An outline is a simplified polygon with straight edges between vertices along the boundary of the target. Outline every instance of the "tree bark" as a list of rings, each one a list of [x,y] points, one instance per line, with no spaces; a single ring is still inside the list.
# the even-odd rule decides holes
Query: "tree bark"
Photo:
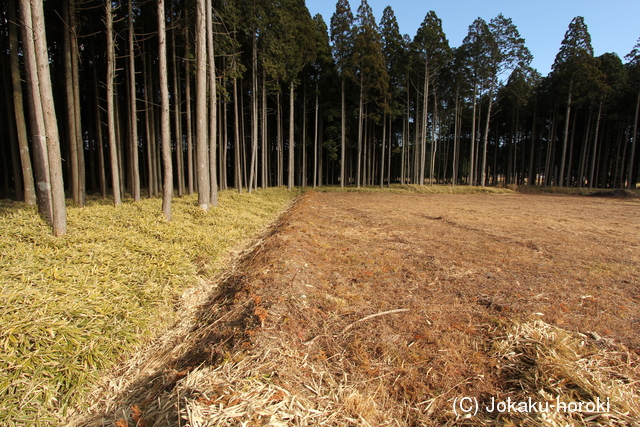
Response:
[[[52,220],[52,228],[54,236],[60,236],[66,234],[66,208],[58,128],[55,110],[49,62],[49,56],[46,39],[43,5],[42,0],[32,0],[33,25],[35,38],[36,58],[38,69],[38,78],[42,99],[50,173],[53,215]]]
[[[566,113],[564,131],[563,144],[561,160],[560,165],[560,171],[559,178],[557,184],[558,188],[563,186],[563,181],[565,168],[566,154],[568,143],[568,139],[570,119],[571,107],[573,78],[570,82]]]
[[[220,145],[222,150],[221,155],[221,180],[220,185],[222,189],[227,190],[228,188],[228,170],[227,166],[228,152],[228,110],[226,101],[221,100],[221,109],[223,116],[222,124],[222,128],[220,133],[222,137],[222,142]]]
[[[289,103],[290,107],[289,116],[289,153],[288,186],[288,190],[291,191],[294,185],[294,150],[295,146],[294,139],[294,83],[292,79],[289,84]]]
[[[307,139],[306,141],[307,133],[307,106],[306,85],[304,85],[302,104],[303,108],[302,117],[302,137],[301,170],[301,181],[300,183],[302,187],[307,187],[307,149]]]
[[[457,185],[457,181],[459,164],[459,141],[461,121],[460,117],[459,106],[460,102],[458,88],[456,88],[455,102],[454,121],[454,142],[452,162],[452,186]]]
[[[86,171],[84,151],[84,139],[82,130],[82,126],[80,102],[79,51],[77,28],[76,5],[76,0],[70,0],[69,9],[71,32],[71,50],[72,68],[73,90],[75,107],[74,109],[75,113],[76,131],[75,139],[77,144],[78,173],[79,187],[79,202],[80,206],[84,206],[86,202]]]
[[[159,79],[161,99],[161,128],[162,150],[163,180],[163,195],[162,210],[166,220],[170,222],[172,217],[171,206],[173,191],[173,174],[172,157],[170,127],[170,114],[167,57],[165,11],[164,0],[158,0],[157,8],[158,20],[159,60]]]
[[[423,104],[420,148],[419,183],[420,187],[424,184],[426,156],[426,139],[427,131],[428,109],[429,76],[428,68],[428,64],[425,62],[425,69],[423,85],[423,98],[422,102]]]
[[[21,163],[19,155],[19,146],[17,133],[15,124],[15,114],[13,110],[12,89],[12,83],[5,67],[2,67],[2,72],[4,87],[6,106],[7,119],[6,124],[3,120],[0,124],[0,136],[8,132],[8,144],[10,148],[11,168],[13,179],[15,195],[15,200],[20,201],[24,201],[23,177]],[[10,194],[9,175],[9,164],[3,163],[3,169],[5,181],[5,198]],[[8,159],[3,158],[4,162]],[[5,123],[7,129],[5,130]]]
[[[38,196],[43,203],[41,212],[45,213],[45,218],[50,222],[54,236],[60,236],[66,234],[66,211],[59,136],[56,116],[54,108],[51,78],[44,20],[44,14],[42,0],[20,0],[20,8],[23,25],[23,46],[25,57],[25,66],[27,73],[27,83],[31,89],[29,93],[32,113],[32,129],[34,142],[37,147],[36,160],[38,165],[36,169],[36,177],[39,189]]]
[[[145,121],[146,139],[146,144],[147,148],[146,153],[147,169],[147,176],[148,194],[149,198],[154,197],[156,193],[156,183],[154,171],[155,170],[154,151],[154,131],[153,106],[151,97],[152,89],[152,85],[150,81],[150,75],[148,69],[147,61],[144,61],[144,74],[143,72],[144,83]]]
[[[76,126],[75,101],[73,85],[73,77],[71,53],[70,19],[69,14],[70,7],[69,0],[64,0],[62,7],[63,20],[64,50],[64,67],[66,98],[66,108],[67,130],[66,139],[69,149],[69,158],[70,162],[69,175],[71,187],[71,193],[74,203],[80,205],[80,189],[78,169],[78,145],[76,139]]]
[[[281,92],[279,90],[277,93],[277,165],[278,169],[277,174],[277,186],[284,186],[284,158],[283,135],[283,129],[282,122],[283,120],[282,113]]]
[[[13,97],[13,109],[15,120],[19,147],[20,159],[22,167],[22,177],[24,196],[24,200],[27,205],[36,205],[37,201],[28,139],[26,122],[24,114],[25,108],[24,104],[18,54],[18,30],[16,12],[16,2],[8,2],[10,64],[11,70],[12,91]]]
[[[487,114],[486,119],[484,135],[483,140],[482,167],[481,176],[481,186],[485,188],[486,180],[486,172],[487,152],[488,140],[492,107],[493,101],[493,86],[489,92],[489,102]]]
[[[209,67],[209,90],[210,94],[209,107],[209,184],[210,195],[209,198],[210,205],[214,207],[218,205],[217,159],[217,96],[216,73],[213,38],[213,21],[211,0],[206,0],[207,16],[206,15],[207,25],[207,51]]]
[[[266,70],[263,69],[262,88],[262,102],[261,125],[261,134],[262,156],[262,176],[261,183],[263,189],[266,189],[268,185],[268,159],[267,136],[267,102],[266,79]]]
[[[36,62],[35,44],[30,0],[20,0],[20,11],[24,59],[30,121],[30,130],[33,147],[34,161],[35,185],[39,213],[48,223],[52,223],[53,214],[50,175],[48,157],[47,139],[42,108],[40,89],[38,78],[38,70]]]
[[[182,197],[185,189],[184,176],[184,150],[182,124],[181,99],[181,91],[179,75],[178,60],[176,52],[176,39],[175,34],[177,25],[175,21],[173,7],[173,1],[171,4],[171,22],[173,27],[171,32],[172,38],[172,68],[174,95],[174,123],[176,147],[176,163],[177,185],[177,193],[178,197]]]
[[[185,91],[186,129],[187,151],[187,190],[189,195],[192,195],[195,190],[194,175],[193,129],[192,119],[191,98],[191,85],[189,61],[185,59]],[[187,20],[185,27],[185,44],[186,42],[185,50],[188,54],[190,51],[190,45],[188,14],[185,19]]]
[[[357,157],[356,161],[357,165],[356,174],[356,184],[357,188],[361,188],[361,181],[362,175],[361,171],[363,144],[363,115],[364,111],[363,104],[363,94],[364,90],[363,83],[363,76],[361,73],[360,82],[359,107],[358,122],[358,134]]]
[[[386,110],[383,115],[382,147],[381,160],[380,165],[381,163],[380,172],[380,188],[382,189],[384,186],[384,175],[385,155],[386,133],[387,120],[386,119]]]
[[[341,160],[340,183],[342,189],[345,185],[345,157],[346,135],[346,116],[345,93],[345,78],[343,75],[342,79],[341,102]]]
[[[638,135],[638,122],[640,114],[640,90],[637,97],[636,108],[633,130],[633,134],[631,140],[631,151],[629,159],[627,188],[630,189],[632,188],[635,181],[634,177],[635,157]]]
[[[128,19],[129,31],[128,36],[129,58],[129,102],[130,112],[129,110],[131,124],[130,125],[130,143],[132,178],[132,195],[135,202],[141,201],[140,186],[140,175],[139,166],[138,143],[137,108],[136,82],[135,71],[135,56],[133,16],[133,0],[129,0],[128,5]]]
[[[315,98],[315,106],[314,129],[314,144],[313,167],[313,188],[316,188],[317,184],[318,159],[318,131],[319,129],[318,122],[319,102],[318,83],[316,83]]]
[[[531,133],[530,150],[530,156],[528,176],[527,185],[533,185],[535,181],[534,159],[535,155],[535,143],[536,135],[537,101],[534,105],[534,109],[533,116]]]
[[[475,164],[475,150],[476,128],[476,121],[477,99],[477,84],[478,83],[474,84],[473,107],[472,121],[471,138],[470,164],[469,184],[473,186],[475,183],[475,172],[474,168]]]
[[[200,208],[205,211],[208,211],[210,203],[210,182],[208,154],[208,134],[207,111],[207,61],[206,18],[206,0],[197,0],[196,7],[196,101],[196,140],[197,154],[198,202]]]
[[[233,81],[233,92],[234,100],[233,104],[234,112],[234,159],[235,157],[234,184],[236,189],[240,194],[242,191],[242,184],[241,157],[240,122],[239,124],[238,97],[237,80],[234,76]]]
[[[435,88],[433,97],[434,103],[433,117],[432,138],[431,150],[430,173],[430,185],[433,185],[435,171],[435,167],[436,163],[435,161],[437,153],[437,144],[438,140],[437,135],[438,121],[437,98]]]
[[[106,86],[107,108],[107,126],[110,154],[111,175],[114,206],[121,205],[120,180],[117,149],[114,104],[115,57],[113,23],[112,6],[110,1],[105,2],[106,8],[106,24],[107,46],[107,71]]]
[[[257,182],[257,175],[255,171],[257,159],[258,139],[258,98],[257,94],[258,90],[257,79],[257,37],[254,30],[252,40],[252,70],[251,103],[251,149],[250,170],[250,174],[248,186],[248,191],[251,193],[254,186],[254,178]]]
[[[391,186],[391,170],[392,148],[393,143],[392,145],[393,138],[392,140],[393,130],[392,128],[393,124],[393,118],[390,114],[389,118],[388,127],[389,131],[388,138],[388,151],[387,174],[387,180],[388,178],[387,184],[388,182],[387,187],[390,188]]]

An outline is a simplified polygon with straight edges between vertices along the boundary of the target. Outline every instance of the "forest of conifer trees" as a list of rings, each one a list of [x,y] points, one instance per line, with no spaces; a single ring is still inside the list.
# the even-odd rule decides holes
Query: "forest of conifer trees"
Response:
[[[461,47],[451,47],[436,12],[428,11],[413,35],[401,35],[392,7],[387,7],[378,22],[366,0],[353,9],[347,0],[339,0],[330,21],[310,15],[303,0],[284,0],[271,2],[204,0],[111,1],[91,0],[5,0],[0,3],[0,42],[2,46],[2,87],[0,128],[2,157],[0,195],[38,206],[41,214],[53,224],[54,234],[64,234],[65,196],[82,207],[88,194],[99,194],[119,205],[125,195],[137,200],[162,194],[164,216],[171,219],[171,198],[198,192],[198,204],[204,211],[217,204],[217,190],[249,191],[270,186],[385,186],[397,183],[494,186],[511,184],[601,188],[635,188],[638,177],[638,120],[640,105],[640,42],[623,58],[612,52],[595,57],[587,25],[579,15],[570,22],[548,77],[531,68],[531,55],[514,22],[501,14],[487,22],[480,18],[471,23]]]

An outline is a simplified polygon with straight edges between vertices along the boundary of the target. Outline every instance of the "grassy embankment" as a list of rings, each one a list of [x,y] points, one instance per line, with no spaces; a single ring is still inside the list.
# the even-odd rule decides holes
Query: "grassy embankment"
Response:
[[[34,210],[19,203],[0,200],[0,425],[56,425],[71,407],[82,404],[82,398],[104,371],[132,353],[138,345],[172,324],[179,312],[180,296],[185,290],[214,275],[230,249],[265,228],[298,192],[279,188],[240,194],[233,191],[221,192],[219,206],[206,214],[197,208],[197,195],[173,199],[173,220],[168,224],[161,216],[161,199],[149,199],[136,203],[128,201],[116,208],[107,200],[90,200],[86,208],[68,207],[68,234],[56,239]]]

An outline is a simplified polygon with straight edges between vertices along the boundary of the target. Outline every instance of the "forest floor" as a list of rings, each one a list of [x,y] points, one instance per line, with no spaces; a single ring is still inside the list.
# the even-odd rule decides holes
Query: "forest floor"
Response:
[[[636,199],[512,194],[383,194],[310,192],[303,195],[217,282],[214,293],[185,312],[183,323],[110,379],[80,424],[130,426],[289,425],[639,425],[640,416],[640,202]],[[491,411],[492,403],[528,403],[529,407],[503,406]],[[606,410],[596,404],[607,401]]]

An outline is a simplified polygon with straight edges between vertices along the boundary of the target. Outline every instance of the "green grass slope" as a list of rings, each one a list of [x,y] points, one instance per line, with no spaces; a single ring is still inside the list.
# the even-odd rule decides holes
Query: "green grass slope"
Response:
[[[278,188],[240,194],[233,191],[221,191],[219,206],[206,213],[197,208],[197,195],[173,199],[173,219],[169,224],[161,216],[161,199],[147,199],[137,203],[129,201],[116,208],[107,200],[91,200],[86,208],[68,207],[68,234],[56,239],[34,209],[15,202],[0,201],[0,426],[57,424],[73,406],[80,405],[85,394],[105,370],[131,353],[141,342],[170,325],[176,319],[178,302],[185,289],[195,286],[202,277],[211,276],[229,249],[266,227],[297,193]]]

